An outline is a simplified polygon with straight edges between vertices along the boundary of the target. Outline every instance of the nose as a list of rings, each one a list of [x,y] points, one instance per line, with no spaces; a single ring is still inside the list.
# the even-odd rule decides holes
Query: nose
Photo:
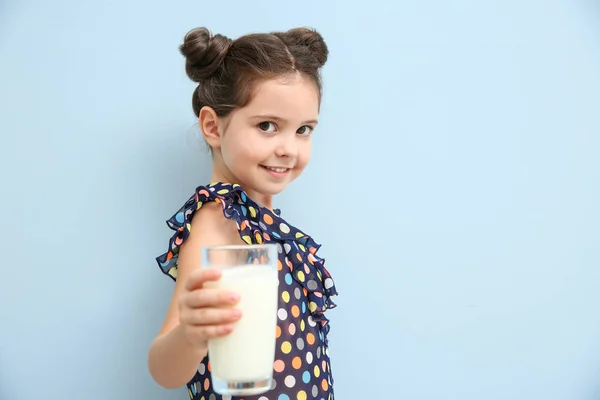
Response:
[[[289,134],[285,133],[287,134],[280,135],[280,140],[277,147],[276,152],[277,157],[286,157],[295,158],[297,154],[298,150],[298,146],[297,141],[296,134]]]

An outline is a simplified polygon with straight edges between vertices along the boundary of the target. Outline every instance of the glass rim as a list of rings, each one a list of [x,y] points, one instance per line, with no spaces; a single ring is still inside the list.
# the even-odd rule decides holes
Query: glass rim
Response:
[[[272,243],[265,243],[261,244],[249,244],[243,245],[245,244],[233,245],[220,245],[204,246],[201,248],[205,251],[214,250],[243,250],[263,248],[269,248],[276,247],[276,244]]]

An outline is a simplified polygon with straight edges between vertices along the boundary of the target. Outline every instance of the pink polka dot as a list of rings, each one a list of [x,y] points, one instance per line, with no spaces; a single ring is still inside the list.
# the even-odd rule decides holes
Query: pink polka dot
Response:
[[[283,361],[281,360],[276,360],[274,363],[274,369],[275,371],[280,373],[281,372],[285,369],[285,365]]]

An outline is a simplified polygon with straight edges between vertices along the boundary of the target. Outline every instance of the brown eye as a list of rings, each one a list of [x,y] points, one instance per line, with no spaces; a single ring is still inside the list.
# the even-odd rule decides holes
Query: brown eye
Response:
[[[274,123],[270,122],[261,122],[258,126],[259,129],[264,132],[271,133],[275,131],[276,129],[276,127]]]
[[[299,129],[298,129],[297,133],[303,136],[308,136],[312,133],[313,129],[312,127],[306,125],[304,126],[303,126]]]

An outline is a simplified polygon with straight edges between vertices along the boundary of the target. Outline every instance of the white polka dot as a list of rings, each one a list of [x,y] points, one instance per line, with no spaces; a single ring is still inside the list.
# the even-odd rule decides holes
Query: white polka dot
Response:
[[[276,244],[278,252],[280,255],[283,251],[282,247],[280,243],[278,243]]]
[[[299,300],[301,297],[301,290],[298,288],[297,287],[294,291],[294,294],[295,298]]]
[[[198,372],[202,375],[204,375],[206,371],[206,367],[205,364],[201,363],[198,368]]]
[[[312,389],[312,393],[313,397],[315,397],[316,398],[318,394],[318,387],[315,385],[313,385]]]
[[[307,321],[309,325],[309,326],[314,327],[316,326],[316,323],[312,317],[313,316],[308,316]]]
[[[280,320],[284,320],[287,319],[287,311],[285,309],[281,308],[280,308],[277,313],[278,316]]]
[[[289,233],[290,231],[290,230],[289,226],[283,223],[281,223],[280,226],[280,230],[284,233]]]
[[[222,398],[224,400],[231,400],[232,398],[232,396],[230,395],[223,395]]]
[[[262,396],[257,400],[269,400],[267,397],[263,396]],[[222,398],[225,399],[225,397]],[[229,397],[230,399],[232,398],[230,397]]]
[[[312,352],[307,352],[306,356],[306,360],[308,364],[312,364],[313,360],[313,356]]]
[[[287,255],[291,250],[291,246],[287,243],[284,243],[284,246],[283,247]]]
[[[287,387],[291,388],[295,386],[296,381],[294,377],[295,376],[289,375],[285,378],[285,380],[284,382]]]
[[[327,278],[324,283],[324,285],[326,289],[330,289],[334,284],[332,279],[331,278]]]

